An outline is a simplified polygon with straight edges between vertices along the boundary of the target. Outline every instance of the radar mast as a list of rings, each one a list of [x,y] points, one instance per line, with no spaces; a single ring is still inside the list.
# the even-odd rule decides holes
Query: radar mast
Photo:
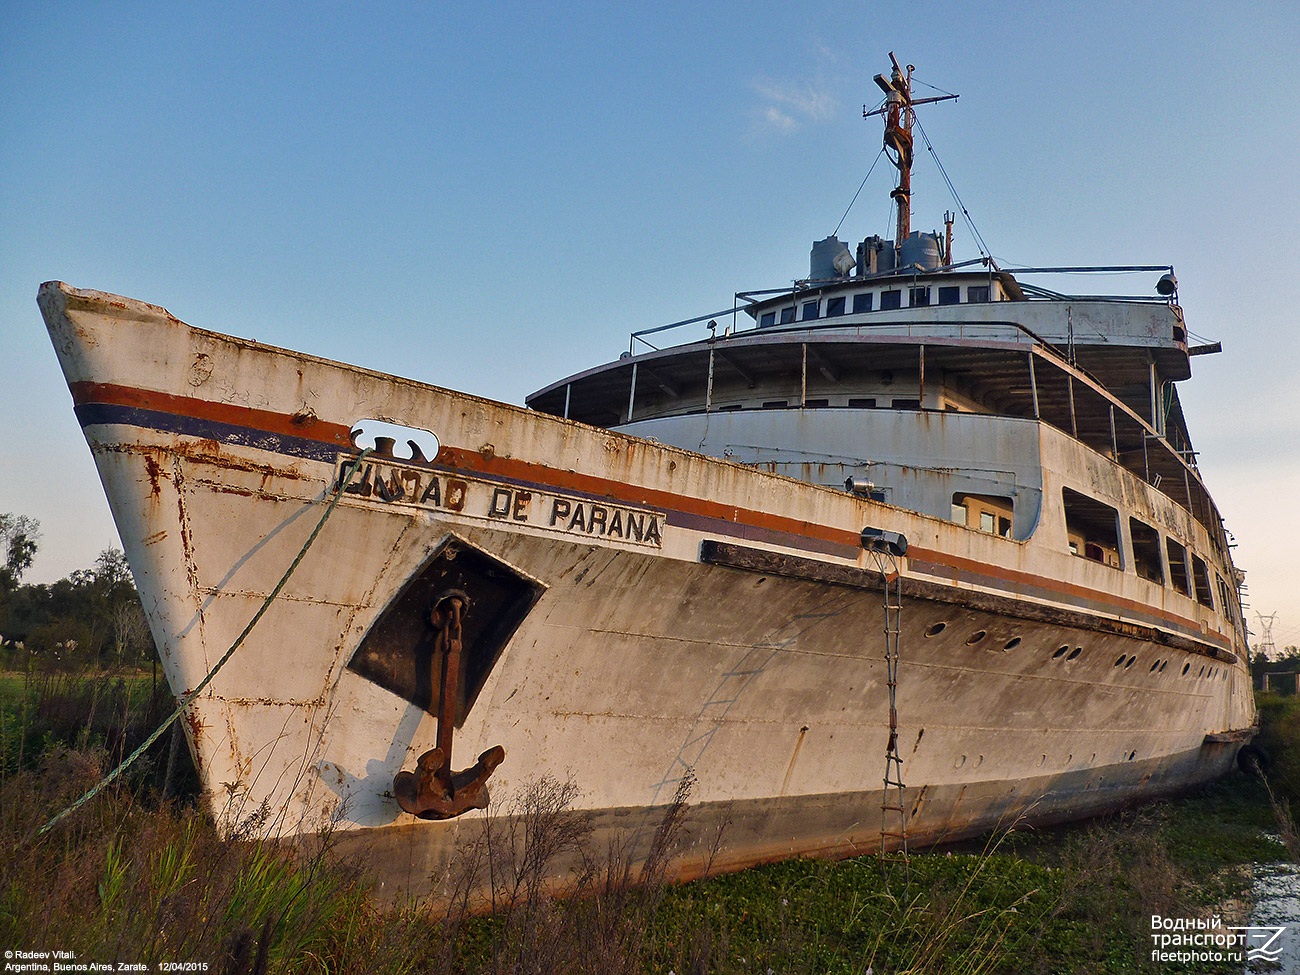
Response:
[[[893,71],[888,79],[882,74],[874,75],[874,81],[886,95],[884,105],[872,111],[863,110],[863,118],[879,115],[885,116],[884,148],[899,172],[897,186],[890,194],[897,204],[897,224],[895,249],[901,249],[903,242],[910,236],[911,196],[911,171],[914,156],[912,131],[915,106],[958,98],[955,93],[918,99],[912,98],[912,76],[914,65],[909,64],[904,72],[894,53],[889,53]]]

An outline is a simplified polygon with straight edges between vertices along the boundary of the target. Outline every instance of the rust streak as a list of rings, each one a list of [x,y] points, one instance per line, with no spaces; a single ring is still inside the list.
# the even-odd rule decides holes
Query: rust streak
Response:
[[[162,467],[151,453],[145,455],[145,463],[146,471],[150,484],[150,493],[152,497],[156,498],[160,497],[161,491],[160,482],[160,478],[162,474]]]

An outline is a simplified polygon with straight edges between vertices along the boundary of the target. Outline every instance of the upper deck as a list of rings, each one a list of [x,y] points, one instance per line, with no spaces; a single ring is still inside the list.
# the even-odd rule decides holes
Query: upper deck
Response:
[[[1219,516],[1199,475],[1174,384],[1190,375],[1187,335],[1180,306],[1166,297],[1072,296],[1025,286],[1007,272],[946,270],[797,283],[791,290],[739,294],[734,309],[635,334],[631,344],[647,348],[553,383],[526,398],[530,408],[601,426],[616,427],[656,418],[739,411],[885,409],[916,412],[975,413],[1047,422],[1131,471],[1187,509],[1224,545]],[[654,346],[668,331],[704,330],[710,337],[664,348]]]

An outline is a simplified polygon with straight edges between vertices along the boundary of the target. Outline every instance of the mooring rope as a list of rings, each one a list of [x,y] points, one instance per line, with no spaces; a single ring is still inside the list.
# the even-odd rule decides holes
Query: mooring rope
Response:
[[[308,552],[366,457],[375,448],[366,448],[360,453],[339,482],[334,495],[325,511],[298,554],[251,620],[215,665],[197,686],[183,697],[178,706],[148,738],[124,760],[81,797],[51,819],[37,831],[36,836],[43,835],[94,797],[117,778],[154,744],[206,687],[244,641],[279,594]]]

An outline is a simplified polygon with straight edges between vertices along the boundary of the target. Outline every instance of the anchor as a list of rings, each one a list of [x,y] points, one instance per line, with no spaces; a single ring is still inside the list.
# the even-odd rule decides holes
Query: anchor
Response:
[[[437,746],[418,757],[415,772],[401,771],[394,778],[393,791],[399,805],[404,811],[424,819],[446,819],[458,816],[472,809],[486,809],[489,799],[486,781],[505,758],[505,750],[499,744],[480,754],[475,765],[458,773],[451,770],[451,757],[462,645],[462,618],[469,605],[469,597],[461,590],[450,590],[437,597],[429,619],[437,632],[433,666],[441,665],[441,696],[437,719]]]

